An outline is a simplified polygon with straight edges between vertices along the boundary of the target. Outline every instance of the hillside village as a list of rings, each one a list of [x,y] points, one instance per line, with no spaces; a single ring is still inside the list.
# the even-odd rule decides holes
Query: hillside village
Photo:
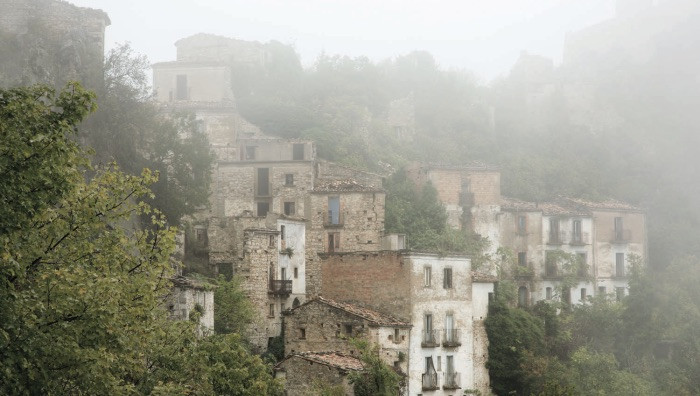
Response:
[[[645,215],[641,209],[618,201],[593,202],[566,196],[555,202],[526,202],[501,196],[499,170],[480,163],[457,166],[417,163],[406,170],[417,188],[431,182],[447,211],[450,228],[475,232],[491,241],[487,252],[492,262],[475,269],[470,257],[413,251],[405,235],[384,233],[385,199],[382,176],[317,159],[313,141],[268,137],[238,114],[229,80],[231,62],[266,62],[266,51],[257,44],[203,33],[177,41],[177,60],[153,65],[155,98],[165,108],[193,111],[201,122],[216,155],[209,208],[199,211],[188,222],[181,249],[186,271],[195,265],[205,273],[241,276],[243,288],[252,301],[258,318],[247,336],[261,352],[274,338],[284,335],[285,359],[276,365],[277,375],[286,379],[288,394],[306,394],[314,379],[320,376],[332,384],[343,383],[349,393],[352,388],[343,380],[344,374],[362,364],[347,339],[363,336],[379,345],[382,358],[407,378],[407,394],[451,395],[466,389],[488,394],[487,347],[484,319],[498,279],[509,278],[517,282],[519,305],[528,306],[542,300],[558,299],[569,304],[584,304],[590,296],[609,295],[619,300],[625,295],[631,257],[646,257]],[[398,123],[411,117],[394,117],[396,129],[410,130],[412,126]],[[498,257],[512,251],[514,265]],[[213,328],[213,319],[204,325]]]
[[[317,142],[310,139],[273,136],[242,116],[232,86],[233,65],[265,65],[272,55],[260,43],[201,33],[176,41],[176,60],[153,64],[153,98],[165,118],[175,113],[193,114],[214,155],[208,203],[182,219],[174,259],[183,263],[173,280],[173,292],[165,305],[172,319],[189,320],[196,311],[201,335],[214,333],[214,291],[208,281],[217,277],[237,278],[254,311],[254,319],[243,335],[255,353],[262,354],[281,341],[284,357],[274,365],[274,374],[283,384],[287,395],[307,395],[316,390],[318,381],[342,388],[346,394],[355,394],[347,375],[366,369],[354,339],[364,339],[375,345],[382,360],[402,377],[403,395],[431,395],[492,394],[489,372],[489,342],[485,322],[500,283],[507,281],[515,285],[516,298],[511,304],[525,308],[549,301],[568,307],[588,304],[594,297],[619,302],[629,293],[629,281],[634,268],[649,258],[646,210],[619,200],[563,196],[543,201],[529,201],[501,194],[501,169],[483,162],[467,161],[461,164],[413,161],[402,169],[415,188],[433,187],[447,215],[448,228],[478,236],[488,241],[479,257],[443,251],[423,251],[412,247],[411,237],[386,231],[386,181],[397,169],[371,172],[317,156]],[[41,17],[53,21],[80,21],[82,31],[73,44],[90,54],[104,49],[104,29],[111,23],[104,12],[75,7],[66,3],[40,0],[56,8]],[[383,120],[398,140],[413,140],[416,128],[413,96],[392,100]],[[35,6],[17,7],[17,14],[0,16],[3,29],[20,29]],[[528,103],[534,118],[550,87],[548,82],[533,84],[533,100]],[[582,34],[573,36],[571,57],[591,43]]]

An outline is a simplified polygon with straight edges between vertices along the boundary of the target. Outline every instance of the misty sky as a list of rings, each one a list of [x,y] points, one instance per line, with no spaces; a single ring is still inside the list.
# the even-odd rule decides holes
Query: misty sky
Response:
[[[108,13],[113,25],[107,28],[106,45],[109,50],[115,43],[129,41],[137,51],[147,55],[152,62],[175,60],[175,40],[201,32],[217,34],[241,39],[262,41],[277,40],[295,47],[305,65],[311,65],[320,52],[357,56],[366,55],[375,61],[415,50],[426,50],[432,53],[441,66],[473,70],[483,82],[507,73],[522,50],[560,60],[566,32],[574,31],[612,17],[614,13],[614,0],[439,0],[425,1],[403,0],[120,0],[68,0],[76,5],[102,9]]]

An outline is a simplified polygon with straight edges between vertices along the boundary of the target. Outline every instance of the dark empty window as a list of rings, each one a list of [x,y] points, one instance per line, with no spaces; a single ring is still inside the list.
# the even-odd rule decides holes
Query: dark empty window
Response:
[[[624,253],[616,253],[616,276],[621,277],[625,276],[625,260]]]
[[[256,158],[256,147],[254,146],[246,146],[245,149],[245,160],[255,160]]]
[[[233,273],[233,267],[232,263],[219,263],[217,264],[218,274],[222,275],[228,280],[232,279]]]
[[[257,216],[263,217],[267,215],[269,211],[269,202],[257,202]]]
[[[306,339],[306,335],[305,328],[300,328],[299,331],[299,338],[302,339]]]
[[[605,286],[600,286],[599,285],[598,290],[599,295],[603,295],[607,294],[607,291]]]
[[[448,289],[452,288],[452,268],[445,268],[444,271],[443,284],[443,288]]]
[[[580,293],[581,297],[580,298],[582,302],[585,301],[585,300],[587,296],[587,292],[586,288],[581,288]]]
[[[574,220],[573,222],[572,237],[572,242],[575,243],[581,243],[582,241],[582,225],[581,220]]]
[[[302,143],[298,144],[294,144],[293,147],[293,160],[304,160],[304,146],[306,146]]]
[[[578,263],[577,261],[578,269],[578,275],[581,276],[586,276],[588,273],[587,254],[584,252],[578,252],[577,255]]]
[[[295,280],[296,279],[298,279],[298,267],[294,267],[293,272]]]
[[[286,240],[286,227],[285,225],[281,225],[280,228],[280,236],[281,240]]]
[[[614,228],[615,240],[620,241],[624,240],[623,223],[623,218],[621,217],[615,217],[614,220]]]
[[[546,298],[547,300],[551,300],[552,298],[552,287],[546,287]]]
[[[340,246],[340,240],[339,233],[329,233],[328,236],[328,252],[334,252],[339,250]]]
[[[344,327],[345,334],[349,336],[352,335],[352,325],[350,324],[345,324]]]
[[[523,307],[527,306],[528,304],[527,292],[527,288],[523,286],[520,286],[518,290],[518,306]]]
[[[295,202],[284,202],[284,214],[287,215],[294,215],[295,213]]]
[[[187,75],[176,75],[176,100],[188,100],[188,90]]]
[[[519,252],[518,255],[518,265],[521,266],[527,266],[527,253],[525,252]]]
[[[526,228],[527,223],[526,222],[526,218],[524,215],[520,215],[519,217],[518,215],[517,221],[518,233],[521,234],[525,234],[526,232],[527,226]]]
[[[269,196],[270,189],[269,186],[269,168],[257,168],[257,176],[256,196]]]
[[[557,274],[557,258],[555,254],[551,252],[546,252],[545,255],[545,274],[548,276],[556,276]]]
[[[549,221],[549,242],[552,243],[558,244],[560,241],[559,220],[560,219],[552,218]]]
[[[285,174],[285,186],[293,186],[294,184],[294,175],[292,174]]]

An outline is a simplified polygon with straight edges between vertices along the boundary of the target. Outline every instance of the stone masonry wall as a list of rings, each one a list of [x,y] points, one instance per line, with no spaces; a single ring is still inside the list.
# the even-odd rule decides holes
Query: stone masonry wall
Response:
[[[320,289],[320,266],[317,253],[328,251],[329,233],[336,233],[340,238],[339,246],[336,251],[344,252],[377,251],[381,249],[381,237],[384,230],[385,194],[381,192],[347,192],[327,193],[312,193],[307,196],[308,202],[306,207],[305,218],[309,221],[306,234],[307,238],[306,248],[307,254],[306,266],[307,272],[307,291],[310,296],[317,295]],[[337,195],[340,199],[340,219],[342,224],[336,225],[326,225],[328,213],[328,198]]]
[[[353,390],[347,379],[347,372],[341,370],[337,368],[327,366],[322,364],[310,362],[300,357],[291,357],[277,366],[277,369],[284,371],[283,381],[286,394],[290,396],[304,396],[314,394],[315,390],[315,384],[320,382],[332,386],[343,385],[345,395],[354,395]],[[279,373],[276,377],[280,377]]]

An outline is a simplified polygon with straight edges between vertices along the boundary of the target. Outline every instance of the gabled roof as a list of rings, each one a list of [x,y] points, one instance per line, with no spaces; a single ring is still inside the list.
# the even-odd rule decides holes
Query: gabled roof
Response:
[[[346,355],[338,352],[303,352],[299,353],[295,353],[288,356],[277,364],[275,368],[280,368],[281,365],[288,360],[294,358],[300,358],[308,361],[325,365],[343,370],[350,370],[359,371],[364,369],[364,366],[361,360],[356,357],[350,355]]]
[[[390,315],[384,314],[370,309],[347,303],[338,302],[334,300],[329,299],[318,296],[297,307],[290,310],[288,314],[292,314],[297,310],[299,310],[308,305],[317,302],[342,310],[350,314],[364,319],[377,326],[398,327],[411,327],[411,324]]]
[[[573,203],[581,206],[586,208],[590,210],[614,210],[637,211],[643,211],[640,207],[635,206],[625,202],[613,199],[608,199],[601,201],[591,201],[578,198],[564,198]]]

